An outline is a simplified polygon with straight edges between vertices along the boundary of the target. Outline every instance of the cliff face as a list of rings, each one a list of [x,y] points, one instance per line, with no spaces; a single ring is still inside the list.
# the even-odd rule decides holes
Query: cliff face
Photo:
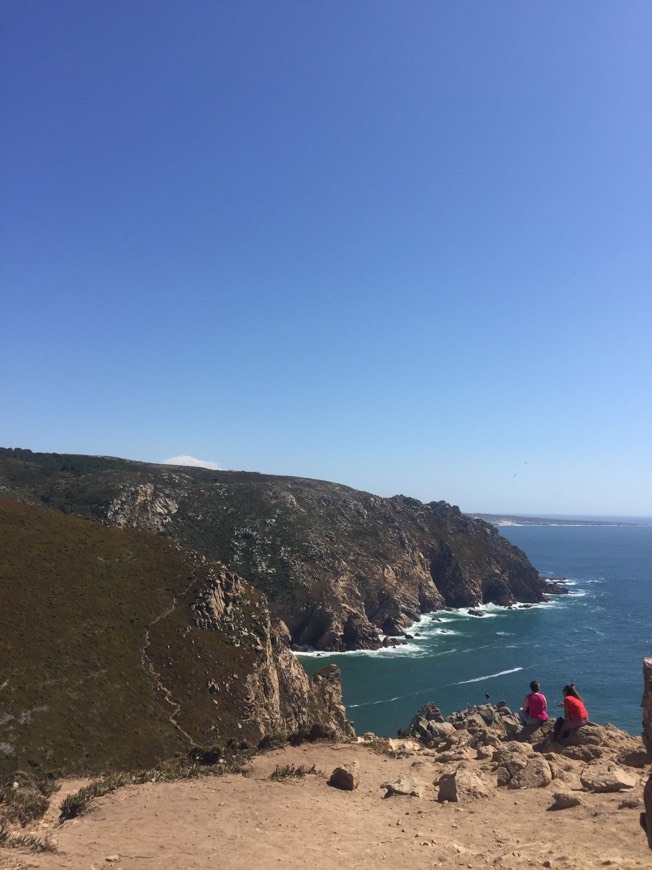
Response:
[[[329,650],[378,647],[378,633],[398,634],[422,613],[439,608],[540,601],[544,595],[543,584],[524,554],[499,535],[492,525],[463,516],[458,509],[440,501],[427,504],[401,496],[386,499],[328,482],[256,474],[161,466],[97,457],[81,457],[0,450],[0,487],[11,497],[90,517],[105,524],[156,532],[227,566],[266,594],[274,616],[284,620],[293,643]]]
[[[180,549],[176,544],[150,534],[99,527],[87,521],[0,498],[0,597],[0,772],[31,768],[45,772],[94,772],[114,768],[150,767],[175,753],[245,743],[253,748],[266,739],[299,736],[346,736],[353,733],[342,704],[338,670],[333,667],[308,678],[289,650],[263,595],[225,567]]]
[[[644,689],[642,702],[643,714],[643,741],[648,754],[648,758],[652,759],[652,658],[644,658],[643,663],[643,671]],[[652,774],[647,781],[644,790],[645,811],[641,817],[641,823],[647,834],[648,844],[652,849]]]

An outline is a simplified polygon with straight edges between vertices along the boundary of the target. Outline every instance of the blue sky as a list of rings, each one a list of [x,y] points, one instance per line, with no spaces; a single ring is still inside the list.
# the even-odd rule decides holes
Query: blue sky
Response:
[[[385,2],[116,0],[43,2],[5,0],[0,11],[0,173],[2,410],[0,444],[49,451],[115,455],[151,461],[186,455],[228,468],[322,478],[385,495],[403,493],[426,501],[444,499],[468,511],[652,515],[652,5],[648,2]]]

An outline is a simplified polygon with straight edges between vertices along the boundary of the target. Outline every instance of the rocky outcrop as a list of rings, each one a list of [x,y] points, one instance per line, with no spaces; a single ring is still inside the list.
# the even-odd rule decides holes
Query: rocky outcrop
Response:
[[[441,501],[425,504],[407,497],[382,498],[333,483],[299,478],[153,465],[103,457],[83,457],[0,449],[0,488],[13,498],[96,519],[104,524],[155,532],[228,567],[266,595],[274,617],[284,620],[294,645],[334,651],[380,646],[379,634],[397,636],[422,614],[445,606],[475,608],[487,601],[502,605],[543,600],[547,588],[524,554],[502,537],[492,525],[463,515],[458,508]]]
[[[590,724],[573,733],[561,744],[554,739],[552,719],[535,729],[522,728],[517,719],[506,707],[487,704],[444,718],[437,715],[437,706],[431,702],[420,709],[403,735],[418,740],[422,748],[421,755],[431,758],[441,772],[434,784],[439,790],[439,801],[467,801],[490,796],[496,788],[515,789],[543,789],[553,786],[564,786],[564,792],[578,790],[593,794],[632,790],[641,780],[640,741],[609,724],[602,726]],[[560,796],[553,808],[559,809],[577,804]]]
[[[644,688],[642,701],[643,715],[643,740],[648,756],[652,761],[652,658],[644,658],[643,663],[643,672]],[[647,834],[648,844],[652,849],[652,774],[647,781],[644,791],[645,812],[641,815],[641,823]]]

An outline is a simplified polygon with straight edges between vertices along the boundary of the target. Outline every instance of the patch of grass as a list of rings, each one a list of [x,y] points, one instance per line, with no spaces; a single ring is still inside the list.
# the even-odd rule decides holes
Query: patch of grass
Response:
[[[324,776],[324,772],[313,765],[309,767],[305,765],[295,766],[291,765],[276,766],[274,771],[270,774],[269,779],[273,781],[280,781],[292,778],[303,778],[308,775]]]
[[[56,851],[54,844],[47,838],[38,837],[33,835],[23,834],[12,835],[4,826],[0,825],[0,845],[5,847],[26,849],[33,852],[52,852]]]
[[[628,798],[621,801],[618,805],[618,809],[637,809],[641,807],[642,803],[639,799],[635,798]]]
[[[401,757],[401,753],[391,748],[386,738],[373,737],[373,738],[364,741],[364,746],[368,748],[377,754],[392,758],[397,758]]]
[[[18,771],[10,776],[0,777],[0,824],[7,822],[18,823],[22,826],[42,817],[48,808],[50,796],[59,789],[59,785],[54,779]]]
[[[241,772],[243,763],[248,757],[247,753],[221,755],[217,763],[209,765],[202,759],[197,761],[184,757],[177,757],[164,761],[155,768],[142,771],[125,771],[110,774],[91,783],[65,798],[60,807],[59,824],[87,813],[92,801],[127,785],[136,785],[148,782],[170,782],[206,776],[214,776]]]
[[[65,798],[61,805],[60,810],[59,822],[70,820],[86,813],[93,798],[100,797],[123,786],[134,783],[136,775],[129,773],[116,773],[91,783]]]

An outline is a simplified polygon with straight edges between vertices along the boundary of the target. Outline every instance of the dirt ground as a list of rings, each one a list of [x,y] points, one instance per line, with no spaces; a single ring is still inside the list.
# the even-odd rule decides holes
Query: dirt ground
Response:
[[[639,824],[643,787],[621,794],[581,794],[584,805],[551,812],[552,794],[561,788],[553,782],[548,788],[514,791],[501,788],[494,797],[465,804],[437,803],[437,788],[431,784],[438,775],[433,759],[419,755],[395,759],[360,745],[309,744],[278,750],[252,760],[248,774],[129,786],[95,801],[89,814],[57,827],[56,816],[61,799],[81,784],[66,783],[35,833],[55,839],[57,852],[36,854],[0,848],[0,869],[37,868],[41,870],[120,868],[127,870],[190,868],[232,870],[282,867],[339,870],[343,867],[376,868],[383,863],[393,867],[434,868],[546,867],[551,868],[652,868],[652,855]],[[414,775],[429,786],[422,798],[395,796],[387,799],[381,784],[402,774]],[[358,760],[361,782],[355,791],[341,791],[328,785],[327,779],[334,767]],[[314,766],[324,774],[273,781],[268,778],[277,765]]]

